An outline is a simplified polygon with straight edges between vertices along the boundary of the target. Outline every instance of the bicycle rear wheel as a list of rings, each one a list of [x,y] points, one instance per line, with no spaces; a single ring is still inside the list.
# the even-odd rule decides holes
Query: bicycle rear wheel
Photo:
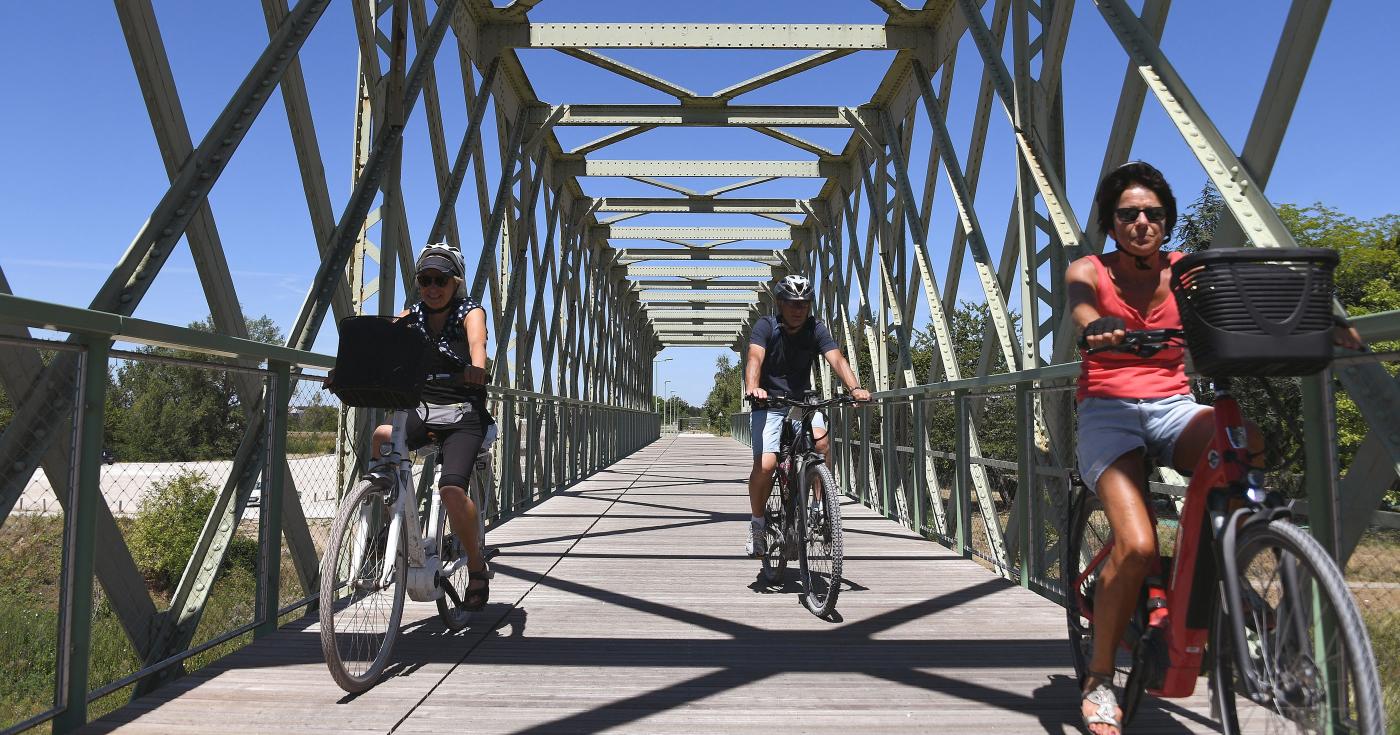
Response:
[[[449,631],[456,632],[466,627],[472,618],[472,612],[461,608],[461,599],[469,583],[469,573],[463,541],[452,533],[445,509],[440,509],[436,532],[441,570],[439,583],[443,594],[437,598],[436,603],[440,620]]]
[[[1259,680],[1257,686],[1249,686],[1235,669],[1236,644],[1227,610],[1218,606],[1211,637],[1214,654],[1213,686],[1225,732],[1293,732],[1382,733],[1385,727],[1379,677],[1365,625],[1338,567],[1314,538],[1287,520],[1277,520],[1242,530],[1235,549],[1246,652]]]
[[[345,498],[337,512],[321,568],[320,603],[321,642],[327,666],[336,683],[347,692],[362,692],[371,687],[383,672],[398,634],[405,599],[406,553],[402,531],[391,539],[390,529],[393,512],[386,489],[366,481]],[[386,557],[392,553],[392,571],[384,582]]]
[[[1069,512],[1070,519],[1061,568],[1069,637],[1077,680],[1082,684],[1087,676],[1093,653],[1092,609],[1099,578],[1108,561],[1108,555],[1102,551],[1112,544],[1112,534],[1108,518],[1098,497],[1082,486],[1074,490]],[[1126,662],[1119,654],[1113,683],[1122,687],[1123,693],[1120,703],[1125,725],[1131,719],[1140,703],[1145,689],[1145,672],[1133,672],[1133,661],[1140,657],[1137,640],[1144,629],[1140,605],[1131,619],[1125,632],[1125,640],[1131,641],[1132,657]]]
[[[775,473],[772,490],[764,510],[765,518],[765,528],[764,547],[761,557],[761,573],[763,581],[770,585],[778,585],[782,580],[787,564],[787,559],[784,552],[785,540],[784,536],[787,517],[784,501],[782,483]]]
[[[800,526],[801,542],[800,570],[804,588],[807,607],[820,618],[828,615],[834,608],[839,594],[843,561],[843,536],[840,497],[834,478],[825,464],[809,464],[804,471],[801,500],[798,506],[802,519]]]

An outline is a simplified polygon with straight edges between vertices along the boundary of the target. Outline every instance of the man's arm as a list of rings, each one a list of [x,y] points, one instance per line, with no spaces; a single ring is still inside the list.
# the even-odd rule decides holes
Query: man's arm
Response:
[[[766,354],[765,348],[760,345],[750,343],[748,350],[744,373],[744,380],[745,394],[760,399],[766,399],[767,395],[765,390],[759,386],[762,365]]]
[[[839,349],[831,349],[822,354],[846,388],[857,401],[870,401],[870,395],[869,391],[860,387],[858,379],[847,360]]]

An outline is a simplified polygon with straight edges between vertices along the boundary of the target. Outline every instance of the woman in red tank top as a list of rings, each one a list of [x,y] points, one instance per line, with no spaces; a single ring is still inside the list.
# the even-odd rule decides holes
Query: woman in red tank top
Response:
[[[1085,356],[1078,384],[1079,420],[1078,454],[1081,476],[1102,500],[1116,540],[1110,559],[1098,582],[1095,600],[1094,651],[1083,686],[1082,715],[1087,729],[1096,735],[1121,735],[1121,713],[1112,686],[1115,651],[1156,550],[1155,532],[1146,506],[1146,460],[1149,452],[1159,461],[1189,471],[1210,439],[1213,425],[1210,408],[1194,403],[1185,374],[1182,349],[1170,348],[1146,358],[1115,351]],[[1096,196],[1099,225],[1117,242],[1116,252],[1077,259],[1067,270],[1067,288],[1070,313],[1091,348],[1120,344],[1128,329],[1181,328],[1181,320],[1169,288],[1170,266],[1181,254],[1161,251],[1177,217],[1175,198],[1161,173],[1147,163],[1133,162],[1114,170],[1100,183]]]

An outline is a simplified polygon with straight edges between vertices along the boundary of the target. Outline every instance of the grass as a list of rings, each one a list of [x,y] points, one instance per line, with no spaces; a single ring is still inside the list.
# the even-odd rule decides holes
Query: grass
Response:
[[[59,587],[62,558],[62,517],[12,515],[0,529],[0,598],[6,601],[0,608],[0,730],[48,710],[53,705],[57,644]],[[139,670],[142,664],[98,584],[94,592],[92,641],[89,669],[89,685],[92,690]],[[214,583],[192,645],[198,645],[253,620],[256,588],[255,575],[245,568],[226,568]],[[250,643],[252,636],[246,633],[185,661],[186,670],[196,670]],[[95,719],[124,706],[130,699],[132,687],[126,687],[90,704],[88,718]],[[283,554],[281,604],[289,604],[302,596],[293,567]],[[169,607],[169,592],[149,588],[157,610]],[[256,534],[255,524],[245,524],[240,534]],[[31,732],[48,732],[47,724]]]

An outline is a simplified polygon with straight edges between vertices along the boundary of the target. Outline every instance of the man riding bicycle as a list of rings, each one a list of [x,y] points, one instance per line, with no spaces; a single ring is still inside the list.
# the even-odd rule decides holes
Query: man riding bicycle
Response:
[[[1081,713],[1086,728],[1095,735],[1120,735],[1122,714],[1112,687],[1115,653],[1158,548],[1146,493],[1147,458],[1189,474],[1212,439],[1215,426],[1211,408],[1195,402],[1185,374],[1183,347],[1169,346],[1148,356],[1111,351],[1088,354],[1089,350],[1119,345],[1129,330],[1182,329],[1182,321],[1169,286],[1171,267],[1184,254],[1162,251],[1178,216],[1176,201],[1161,172],[1145,162],[1130,162],[1107,174],[1095,194],[1099,225],[1117,244],[1116,252],[1079,258],[1068,267],[1066,282],[1069,310],[1086,347],[1077,388],[1078,416],[1077,461],[1084,484],[1101,499],[1115,542],[1094,592],[1093,653],[1083,685]],[[1248,450],[1252,459],[1262,459],[1263,439],[1256,426],[1247,422]],[[1355,332],[1338,330],[1337,342],[1354,349],[1360,345]]]
[[[478,518],[480,510],[466,491],[478,451],[495,433],[494,421],[485,404],[487,318],[483,307],[465,292],[461,252],[443,243],[426,245],[417,260],[415,278],[421,300],[398,315],[423,337],[427,375],[462,375],[461,385],[454,381],[426,382],[422,390],[422,404],[408,416],[406,427],[407,446],[415,450],[435,441],[439,442],[440,495],[453,532],[467,555],[470,584],[462,594],[462,608],[479,611],[488,601],[491,573],[483,557]],[[372,445],[375,459],[391,439],[392,425],[386,424],[376,428]]]
[[[859,381],[825,325],[811,314],[814,295],[811,281],[802,275],[788,275],[772,287],[779,313],[759,318],[751,334],[744,373],[745,395],[761,402],[771,394],[799,398],[809,389],[812,368],[818,354],[823,356],[856,401],[869,401],[870,393],[859,386]],[[745,552],[749,556],[759,556],[764,552],[765,524],[764,507],[771,489],[786,410],[754,407],[751,417],[751,432],[754,460],[749,480],[751,520]],[[825,454],[828,444],[826,424],[818,412],[811,420],[817,451]]]

